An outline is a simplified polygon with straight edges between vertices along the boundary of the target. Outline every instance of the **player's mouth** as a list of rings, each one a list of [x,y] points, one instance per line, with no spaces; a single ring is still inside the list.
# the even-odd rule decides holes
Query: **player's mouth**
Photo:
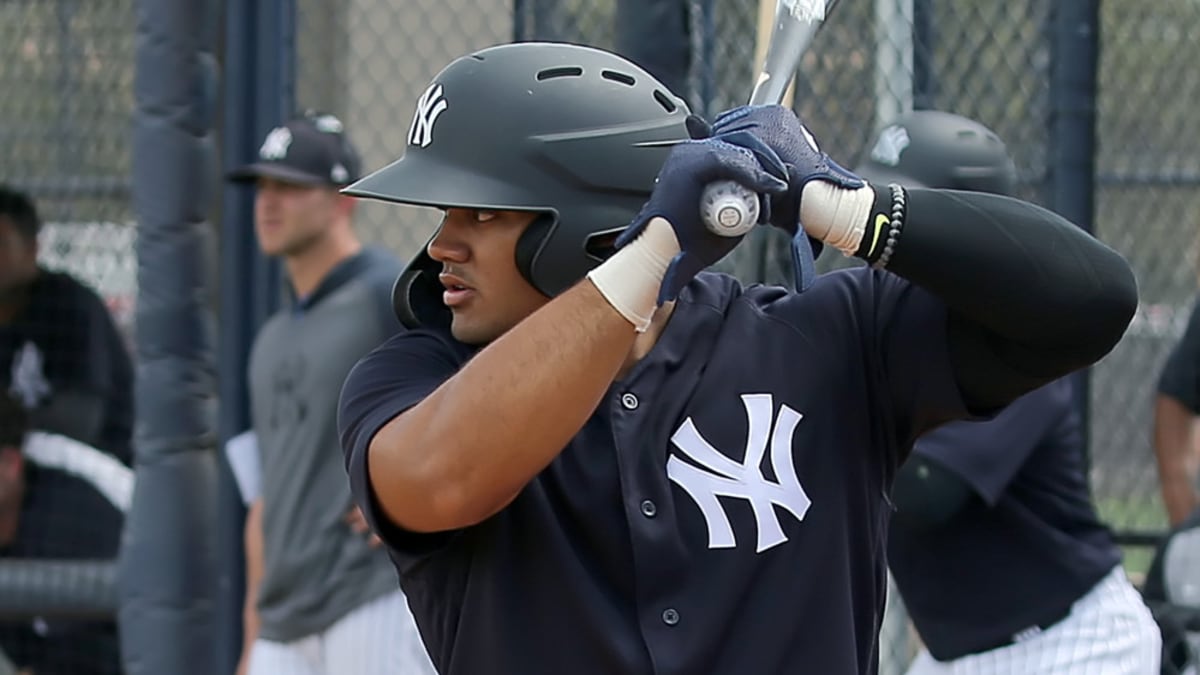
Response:
[[[466,302],[475,294],[475,290],[458,277],[453,275],[443,273],[439,275],[439,279],[445,289],[443,293],[443,301],[446,306],[452,308],[461,305]]]

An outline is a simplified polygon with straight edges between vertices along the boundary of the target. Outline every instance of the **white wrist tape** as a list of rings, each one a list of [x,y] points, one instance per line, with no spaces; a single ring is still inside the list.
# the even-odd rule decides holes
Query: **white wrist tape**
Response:
[[[853,256],[859,248],[875,197],[874,191],[869,185],[856,189],[841,188],[820,180],[812,180],[804,186],[801,198],[800,221],[808,234],[838,249],[847,256]]]
[[[664,275],[671,261],[681,250],[674,232],[669,223],[660,218],[653,218],[637,238],[622,248],[603,263],[588,273],[587,277],[611,305],[640,332],[644,332],[649,326],[657,305],[657,299]]]

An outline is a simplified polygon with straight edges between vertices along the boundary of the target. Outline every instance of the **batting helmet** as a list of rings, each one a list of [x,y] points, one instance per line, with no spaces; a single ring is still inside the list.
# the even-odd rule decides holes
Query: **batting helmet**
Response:
[[[685,103],[644,70],[620,56],[594,48],[560,43],[523,42],[491,47],[456,59],[437,74],[418,102],[402,157],[343,190],[349,195],[424,206],[533,211],[541,213],[521,236],[516,249],[516,266],[533,287],[551,298],[567,289],[603,260],[594,243],[626,227],[645,203],[671,146],[689,137],[684,123],[689,113]],[[436,276],[440,268],[422,249],[398,280],[392,296],[398,316],[409,327],[449,320]]]
[[[902,116],[881,130],[870,150],[868,157],[856,170],[859,175],[877,185],[893,182],[908,186],[965,190],[1010,195],[1014,192],[1016,180],[1015,166],[1008,154],[1004,142],[991,130],[977,121],[950,113],[932,110],[917,110]]]

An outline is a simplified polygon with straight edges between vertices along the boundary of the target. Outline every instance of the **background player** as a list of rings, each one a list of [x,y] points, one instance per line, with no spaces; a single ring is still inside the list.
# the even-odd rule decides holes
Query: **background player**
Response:
[[[926,647],[909,668],[909,675],[960,674],[1158,674],[1160,638],[1156,624],[1120,564],[1122,555],[1091,503],[1084,463],[1084,436],[1070,378],[1061,378],[1023,395],[989,421],[948,423],[920,437],[896,477],[892,495],[896,510],[889,538],[889,565],[914,624]],[[855,171],[874,183],[897,182],[906,186],[979,191],[1011,196],[1016,182],[1015,167],[998,135],[976,121],[941,111],[923,110],[903,116],[881,130],[866,161]]]
[[[262,144],[257,162],[232,172],[231,180],[256,183],[255,226],[262,253],[283,259],[291,302],[268,320],[256,336],[248,374],[254,434],[260,454],[260,486],[247,517],[246,538],[247,563],[246,634],[241,667],[251,675],[375,675],[430,672],[402,592],[395,588],[394,574],[351,499],[340,462],[336,432],[337,395],[341,384],[354,361],[399,328],[390,309],[390,288],[400,265],[384,250],[362,247],[352,227],[353,201],[337,191],[360,175],[360,158],[337,117],[308,112],[269,132]]]
[[[1137,301],[1133,276],[1121,257],[1046,209],[996,196],[871,186],[828,160],[793,113],[783,107],[741,108],[687,134],[687,106],[632,62],[601,51],[563,44],[521,43],[488,49],[456,60],[435,77],[414,117],[404,157],[347,189],[353,195],[445,208],[441,227],[396,286],[402,316],[421,327],[393,338],[356,365],[343,390],[340,423],[353,492],[390,550],[434,661],[443,673],[671,673],[874,672],[885,576],[884,552],[891,478],[917,435],[948,419],[994,408],[1106,354],[1123,334]],[[800,238],[811,236],[876,266],[827,274],[801,295],[770,287],[743,288],[730,276],[698,273],[738,244],[705,231],[696,206],[706,183],[730,178],[771,196],[770,223]],[[603,244],[619,231],[616,252],[603,261]]]

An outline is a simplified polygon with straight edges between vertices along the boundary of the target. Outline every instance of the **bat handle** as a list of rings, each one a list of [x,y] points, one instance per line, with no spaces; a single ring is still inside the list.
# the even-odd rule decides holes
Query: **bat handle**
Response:
[[[725,180],[708,184],[702,194],[700,208],[701,216],[705,225],[710,232],[721,236],[734,237],[744,235],[757,224],[759,213],[759,199],[757,194],[737,182]]]

